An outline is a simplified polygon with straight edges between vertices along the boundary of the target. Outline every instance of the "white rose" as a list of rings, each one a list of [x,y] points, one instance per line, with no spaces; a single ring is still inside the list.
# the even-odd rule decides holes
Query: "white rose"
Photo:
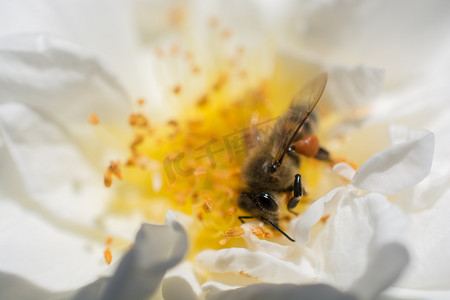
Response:
[[[449,200],[449,87],[450,5],[445,1],[395,1],[391,3],[334,1],[245,1],[124,1],[20,2],[6,1],[0,4],[0,159],[0,299],[178,299],[272,299],[276,297],[327,299],[373,299],[379,297],[398,299],[446,299],[450,295],[448,218]],[[247,68],[246,79],[232,81],[234,96],[272,75],[277,62],[295,78],[306,78],[319,70],[327,70],[330,78],[322,105],[348,116],[329,132],[345,139],[334,154],[348,157],[361,166],[356,172],[347,163],[338,164],[332,170],[350,182],[325,193],[299,217],[291,220],[289,228],[298,242],[289,244],[259,239],[251,233],[251,223],[242,224],[247,247],[200,251],[192,261],[185,258],[188,247],[189,218],[169,210],[164,225],[139,224],[146,220],[139,211],[122,219],[108,213],[109,200],[116,190],[105,190],[101,182],[103,170],[108,161],[125,153],[127,145],[118,143],[111,132],[131,133],[123,126],[137,96],[152,100],[144,106],[147,113],[160,120],[178,116],[184,110],[175,101],[171,89],[182,81],[183,97],[195,99],[218,74],[217,58],[231,52],[240,41],[249,49],[241,63]],[[179,61],[168,58],[159,59],[154,50],[174,43],[188,43],[205,69],[195,80]],[[214,47],[206,25],[212,16],[233,33],[229,47]],[[104,262],[105,239],[112,235],[121,240],[111,266]],[[86,119],[94,111],[98,112],[103,127],[93,129]],[[207,281],[198,276],[198,270],[212,274]],[[134,246],[125,251],[137,232]],[[161,184],[154,178],[154,188]]]

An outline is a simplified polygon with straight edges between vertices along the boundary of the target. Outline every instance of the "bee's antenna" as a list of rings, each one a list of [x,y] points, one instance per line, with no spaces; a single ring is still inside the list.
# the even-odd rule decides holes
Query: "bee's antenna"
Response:
[[[245,223],[244,219],[252,219],[256,217],[250,216],[238,216],[238,218],[241,222],[243,224]]]
[[[282,234],[288,239],[292,242],[295,242],[295,240],[293,239],[283,231],[275,224],[271,221],[267,219],[263,218],[261,218],[262,221],[267,222],[270,224],[277,230]]]

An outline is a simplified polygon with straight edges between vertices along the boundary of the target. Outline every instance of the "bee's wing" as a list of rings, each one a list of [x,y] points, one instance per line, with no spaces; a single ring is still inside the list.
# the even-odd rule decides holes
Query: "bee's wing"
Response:
[[[274,165],[279,165],[281,162],[287,150],[291,145],[300,129],[311,113],[324,92],[327,80],[327,74],[323,73],[306,84],[293,98],[288,110],[276,123],[271,136],[271,141],[274,152]]]

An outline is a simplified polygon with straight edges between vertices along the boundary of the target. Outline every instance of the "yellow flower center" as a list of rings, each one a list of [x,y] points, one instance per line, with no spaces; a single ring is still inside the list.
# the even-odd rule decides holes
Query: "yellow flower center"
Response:
[[[245,243],[239,236],[243,234],[238,216],[249,214],[237,208],[237,201],[242,185],[240,178],[241,166],[246,154],[245,133],[251,122],[260,127],[261,131],[267,130],[287,108],[292,97],[301,85],[310,78],[291,78],[276,61],[274,71],[267,78],[256,80],[248,80],[252,73],[248,64],[239,63],[239,56],[243,56],[246,50],[243,46],[237,46],[236,51],[228,61],[221,57],[209,85],[203,90],[195,101],[186,100],[188,86],[178,83],[168,89],[181,108],[177,117],[164,123],[153,122],[151,115],[146,115],[144,110],[145,100],[138,100],[137,110],[129,118],[129,123],[135,133],[129,144],[129,157],[112,162],[105,173],[105,186],[111,185],[114,177],[123,180],[115,186],[116,192],[110,208],[111,214],[129,215],[139,212],[150,222],[163,223],[165,214],[168,209],[179,211],[192,217],[192,223],[188,231],[191,243],[190,257],[205,249],[218,249],[226,247],[244,247]],[[303,197],[295,211],[301,214],[310,203],[327,192],[320,188],[324,176],[328,176],[330,165],[303,156],[300,170],[308,195]],[[189,76],[198,76],[205,69],[194,63],[191,52],[172,47],[168,55],[185,57],[187,65],[191,66]],[[279,233],[268,227],[256,227],[251,231],[260,238],[280,237]],[[292,216],[281,204],[280,225],[284,229]],[[237,82],[247,82],[238,94],[233,88]],[[168,54],[159,49],[156,55],[162,57]],[[226,35],[221,42],[226,43],[230,36]],[[331,115],[322,113],[322,119]],[[321,139],[321,129],[317,133]]]

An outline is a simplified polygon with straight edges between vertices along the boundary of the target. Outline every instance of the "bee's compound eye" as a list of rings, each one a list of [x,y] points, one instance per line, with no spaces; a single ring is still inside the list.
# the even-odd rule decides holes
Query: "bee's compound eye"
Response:
[[[260,205],[263,208],[270,211],[276,211],[278,210],[278,206],[276,202],[270,194],[266,193],[261,193],[256,195],[256,200]]]

